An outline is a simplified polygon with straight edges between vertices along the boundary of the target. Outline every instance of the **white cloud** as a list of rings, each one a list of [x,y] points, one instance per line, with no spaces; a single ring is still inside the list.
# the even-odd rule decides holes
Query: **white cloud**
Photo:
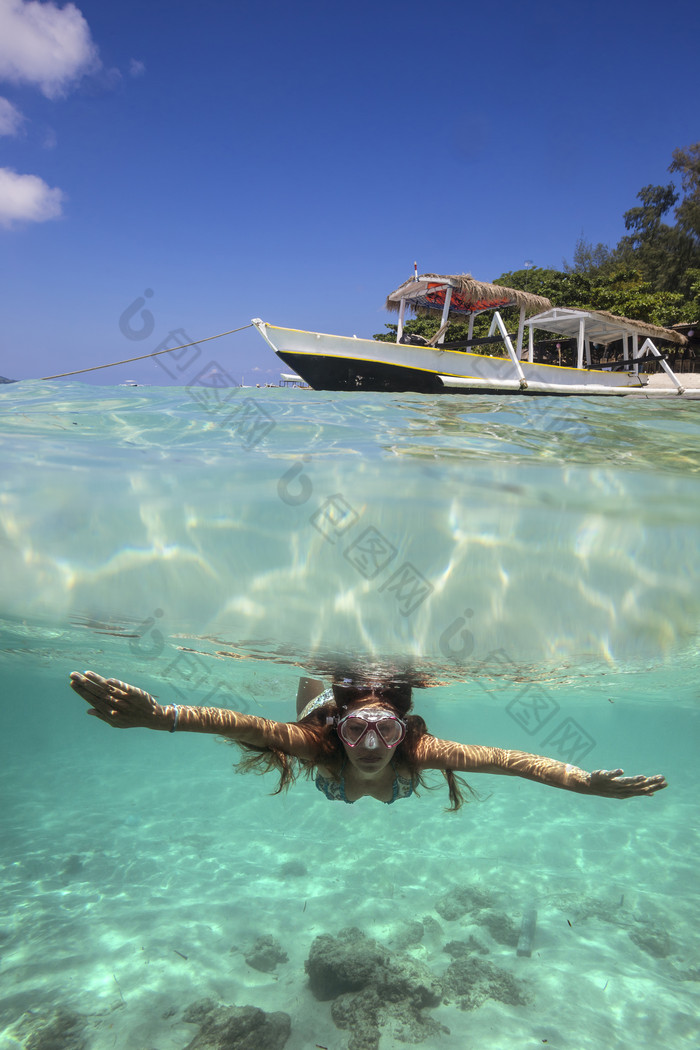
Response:
[[[20,111],[11,103],[6,98],[0,97],[0,136],[5,135],[12,136],[18,134],[21,127],[24,121],[24,117]]]
[[[42,179],[35,175],[24,175],[7,168],[0,168],[0,225],[7,227],[19,222],[41,222],[60,217],[62,210],[63,192],[57,188],[50,188]]]
[[[145,63],[140,60],[132,58],[130,61],[129,72],[134,79],[144,75],[146,68]]]
[[[0,0],[0,78],[17,83],[35,84],[47,98],[54,98],[65,93],[72,83],[85,73],[96,70],[100,65],[97,48],[91,38],[90,30],[81,12],[71,2],[61,9],[53,3],[36,0]]]

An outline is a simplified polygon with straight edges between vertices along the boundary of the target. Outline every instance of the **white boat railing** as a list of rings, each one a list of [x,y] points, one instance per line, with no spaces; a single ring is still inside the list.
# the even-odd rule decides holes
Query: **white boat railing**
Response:
[[[621,340],[622,346],[622,359],[630,375],[638,375],[640,358],[649,353],[656,357],[680,395],[686,391],[662,354],[648,335],[639,349],[640,332],[637,323],[602,312],[590,311],[574,308],[556,307],[548,311],[528,318],[527,323],[529,330],[528,361],[534,362],[534,329],[544,330],[576,340],[577,348],[577,368],[591,368],[591,342],[600,342],[606,345]]]
[[[489,330],[489,336],[493,336],[497,327],[509,356],[516,370],[520,387],[526,389],[528,385],[522,366],[516,352],[509,334],[507,331],[499,311],[495,310],[493,315]]]
[[[635,351],[635,358],[639,358],[644,356],[649,352],[659,360],[662,368],[670,378],[676,387],[678,394],[683,394],[685,389],[676,375],[666,360],[651,340],[647,338],[640,349],[638,355]]]

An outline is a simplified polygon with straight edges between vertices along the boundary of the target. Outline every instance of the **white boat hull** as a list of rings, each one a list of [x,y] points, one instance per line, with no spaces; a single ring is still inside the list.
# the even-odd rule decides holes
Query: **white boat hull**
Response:
[[[412,391],[430,393],[504,393],[564,396],[568,395],[621,396],[638,394],[649,397],[652,392],[646,388],[648,379],[634,371],[610,371],[521,362],[522,378],[511,358],[317,333],[273,326],[256,319],[253,323],[281,360],[316,390],[338,390]]]

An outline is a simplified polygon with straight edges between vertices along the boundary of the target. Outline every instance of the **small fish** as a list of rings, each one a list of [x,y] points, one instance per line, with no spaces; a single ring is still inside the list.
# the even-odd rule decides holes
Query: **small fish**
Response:
[[[570,927],[572,927],[572,923],[567,918],[567,922]]]
[[[180,957],[185,960],[187,960],[188,956],[176,949],[172,950]]]

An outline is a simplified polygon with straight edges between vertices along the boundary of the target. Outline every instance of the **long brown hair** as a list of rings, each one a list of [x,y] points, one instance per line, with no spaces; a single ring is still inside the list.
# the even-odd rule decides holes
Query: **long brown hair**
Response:
[[[296,724],[304,728],[313,756],[310,760],[297,758],[271,747],[262,748],[239,741],[229,740],[246,752],[236,764],[236,771],[242,773],[252,772],[262,774],[275,770],[281,775],[278,785],[273,794],[279,794],[295,781],[300,770],[309,778],[313,777],[318,767],[323,766],[339,774],[345,758],[345,752],[336,730],[337,721],[349,706],[380,701],[406,723],[406,734],[395,750],[395,760],[408,768],[414,791],[419,786],[427,788],[418,760],[418,743],[428,732],[424,718],[409,712],[412,706],[412,689],[402,682],[363,687],[344,682],[333,684],[333,699],[314,709]],[[473,798],[480,797],[455,770],[442,770],[448,786],[450,805],[448,811],[455,812],[468,801],[463,789]]]

